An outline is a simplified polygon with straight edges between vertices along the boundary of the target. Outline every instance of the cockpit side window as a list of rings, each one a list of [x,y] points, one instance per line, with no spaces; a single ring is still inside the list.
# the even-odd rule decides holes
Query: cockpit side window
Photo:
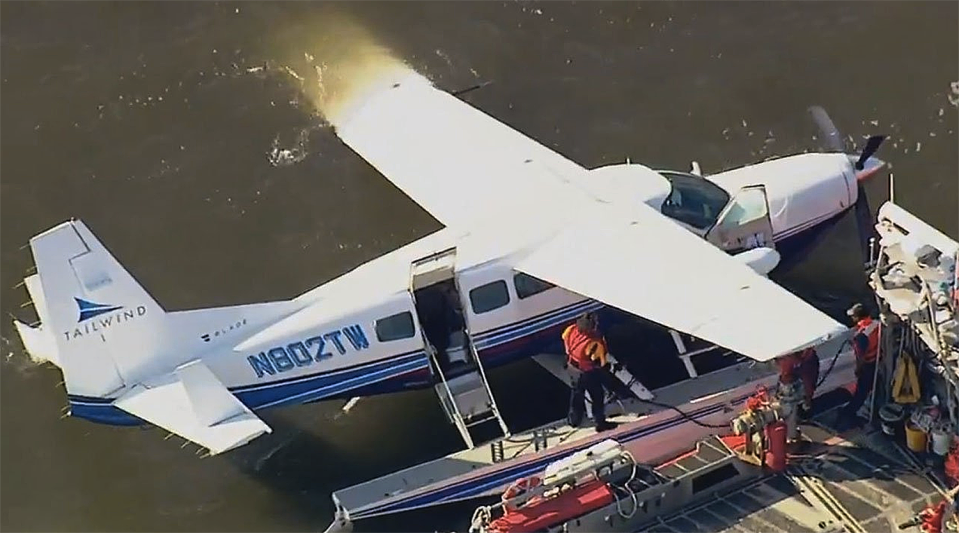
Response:
[[[717,185],[702,177],[686,173],[670,171],[659,171],[670,182],[671,191],[661,207],[661,212],[667,216],[701,230],[707,229],[715,223],[719,215],[730,199],[730,195]]]

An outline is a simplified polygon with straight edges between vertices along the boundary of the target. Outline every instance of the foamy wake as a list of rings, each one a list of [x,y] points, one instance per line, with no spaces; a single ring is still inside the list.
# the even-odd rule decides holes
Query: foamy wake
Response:
[[[317,24],[315,42],[302,43],[301,54],[282,65],[282,70],[300,89],[303,96],[325,120],[335,127],[344,123],[355,108],[362,105],[363,100],[372,93],[388,88],[415,72],[376,40],[365,27],[341,13],[331,13]]]

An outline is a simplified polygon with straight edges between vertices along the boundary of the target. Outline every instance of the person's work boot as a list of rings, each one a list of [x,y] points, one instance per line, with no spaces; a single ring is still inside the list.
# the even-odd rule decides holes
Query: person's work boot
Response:
[[[595,426],[597,433],[606,431],[611,430],[619,426],[618,424],[607,420],[599,421]]]

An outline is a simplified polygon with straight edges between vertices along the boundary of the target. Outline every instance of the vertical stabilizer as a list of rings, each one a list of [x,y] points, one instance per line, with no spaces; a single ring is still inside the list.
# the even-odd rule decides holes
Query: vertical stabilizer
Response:
[[[68,393],[73,396],[114,399],[127,389],[146,381],[173,373],[177,368],[225,345],[232,346],[252,329],[265,326],[299,309],[303,304],[290,300],[171,312],[166,312],[108,251],[81,221],[73,220],[59,225],[31,239],[30,244],[38,272],[24,281],[38,312],[41,324],[33,326],[15,320],[15,325],[27,350],[34,359],[51,362],[61,368]]]
[[[135,384],[153,372],[162,338],[165,312],[158,304],[99,242],[82,222],[74,220],[59,225],[31,239],[30,244],[36,265],[43,302],[41,311],[42,327],[53,337],[68,392],[75,395],[103,397],[127,384]]]

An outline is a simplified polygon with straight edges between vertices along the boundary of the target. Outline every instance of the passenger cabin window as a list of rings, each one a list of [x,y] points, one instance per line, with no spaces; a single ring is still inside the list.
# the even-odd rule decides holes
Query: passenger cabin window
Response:
[[[713,225],[721,212],[730,199],[730,195],[717,185],[702,177],[686,173],[671,171],[659,171],[670,182],[671,191],[661,207],[661,211],[664,215],[689,225],[697,229],[704,230]]]
[[[514,283],[517,295],[520,299],[524,299],[547,290],[556,286],[555,285],[520,272],[514,275]]]
[[[503,307],[509,303],[509,296],[507,286],[505,281],[500,280],[471,289],[469,293],[472,309],[475,314],[482,314]]]
[[[410,338],[414,336],[415,332],[412,316],[410,312],[403,312],[384,318],[380,319],[375,322],[375,330],[378,341],[385,342]]]

